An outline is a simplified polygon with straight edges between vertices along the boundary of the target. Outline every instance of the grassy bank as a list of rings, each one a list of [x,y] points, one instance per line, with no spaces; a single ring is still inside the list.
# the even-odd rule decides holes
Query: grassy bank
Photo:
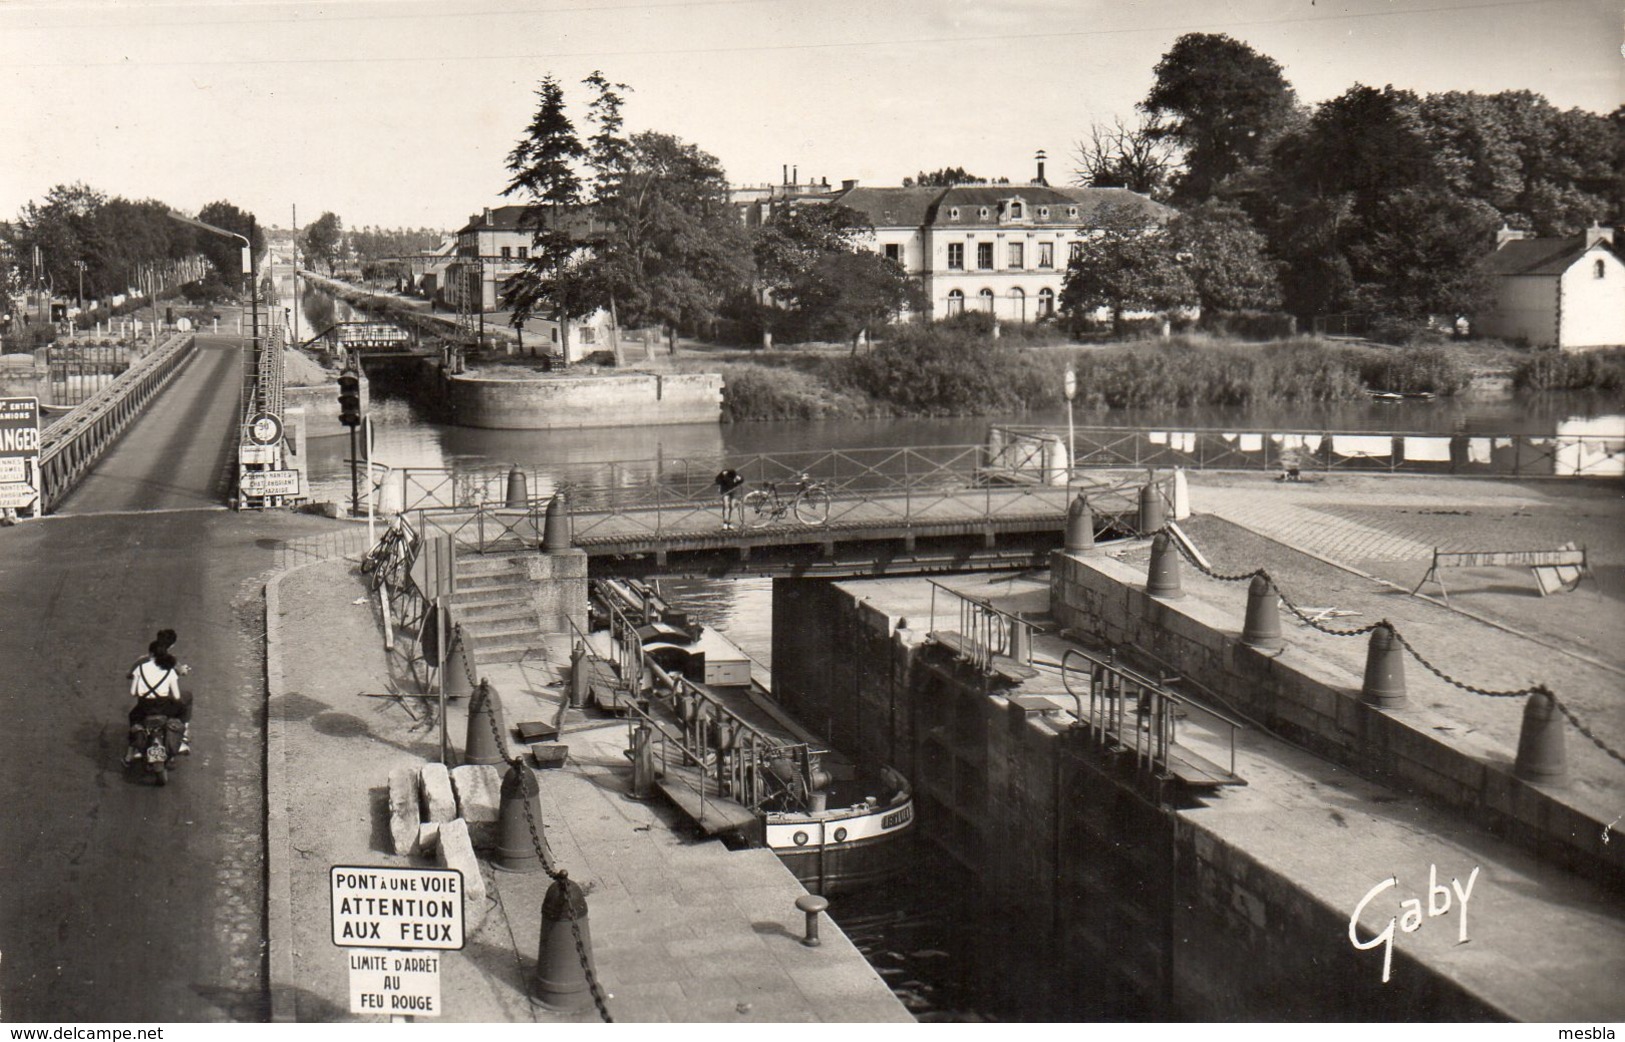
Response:
[[[1088,409],[1249,405],[1265,403],[1330,403],[1363,399],[1371,390],[1451,396],[1465,389],[1484,364],[1471,347],[1455,345],[1401,349],[1336,343],[1308,338],[1260,344],[1192,337],[1087,346],[1006,338],[994,341],[976,331],[937,326],[899,329],[887,340],[852,358],[846,350],[781,350],[731,358],[725,367],[725,419],[742,420],[899,415],[938,416],[1007,413],[1055,406],[1067,366],[1077,370],[1078,403]]]

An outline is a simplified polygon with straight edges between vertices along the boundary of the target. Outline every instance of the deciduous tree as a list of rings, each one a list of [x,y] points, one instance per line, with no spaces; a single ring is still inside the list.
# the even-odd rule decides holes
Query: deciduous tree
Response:
[[[301,249],[307,261],[325,263],[331,276],[334,272],[344,244],[343,226],[340,218],[330,211],[324,213],[307,227],[302,237]]]
[[[1276,308],[1282,303],[1278,263],[1269,256],[1267,240],[1238,207],[1212,200],[1183,212],[1170,221],[1169,232],[1178,255],[1189,274],[1198,300],[1204,312]]]
[[[1199,302],[1190,272],[1179,259],[1179,248],[1169,230],[1140,207],[1116,205],[1103,208],[1097,215],[1095,232],[1080,243],[1068,266],[1061,302],[1062,309],[1075,317],[1086,317],[1101,307],[1110,311],[1115,328],[1121,329],[1125,311],[1163,313]]]
[[[1143,119],[1135,126],[1126,125],[1121,118],[1114,117],[1110,123],[1096,122],[1092,124],[1087,138],[1077,142],[1074,151],[1077,166],[1074,172],[1074,184],[1090,187],[1122,187],[1153,197],[1165,196],[1175,161],[1176,147],[1166,136],[1159,133],[1156,125]]]

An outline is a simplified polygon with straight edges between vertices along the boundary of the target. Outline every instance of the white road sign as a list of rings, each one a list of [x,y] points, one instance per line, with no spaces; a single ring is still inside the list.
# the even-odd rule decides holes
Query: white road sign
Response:
[[[0,483],[15,482],[20,483],[27,482],[29,475],[29,469],[26,465],[24,457],[16,456],[0,456]]]
[[[350,973],[350,1009],[351,1013],[396,1016],[440,1016],[442,1012],[440,981],[440,955],[403,950],[351,951],[348,958]]]
[[[296,470],[270,470],[268,471],[244,471],[240,476],[240,490],[243,495],[252,496],[300,496],[300,473]]]
[[[39,492],[32,485],[24,483],[0,483],[0,508],[24,509],[34,505],[39,498]]]
[[[459,950],[464,946],[464,889],[461,871],[450,869],[409,869],[368,866],[331,866],[332,943],[341,947]]]

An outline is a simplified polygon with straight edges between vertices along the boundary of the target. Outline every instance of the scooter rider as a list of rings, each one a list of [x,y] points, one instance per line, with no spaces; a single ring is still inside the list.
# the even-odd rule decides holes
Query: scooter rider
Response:
[[[127,717],[132,727],[141,724],[148,716],[158,713],[180,720],[184,725],[178,754],[190,754],[189,727],[191,712],[191,699],[183,695],[179,687],[177,664],[168,647],[156,640],[149,647],[149,657],[134,668],[131,679],[131,695],[137,701]]]

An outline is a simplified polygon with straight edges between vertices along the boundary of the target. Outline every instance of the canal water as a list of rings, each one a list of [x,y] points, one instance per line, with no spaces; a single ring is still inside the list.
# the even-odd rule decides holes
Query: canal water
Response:
[[[371,414],[375,428],[375,459],[395,468],[416,467],[482,472],[513,463],[546,479],[549,467],[650,459],[714,461],[766,453],[982,443],[991,423],[1042,425],[1065,431],[1066,407],[1017,415],[972,418],[843,420],[607,428],[575,431],[502,431],[455,427],[429,418],[380,368],[372,382]],[[914,1014],[926,1020],[970,1021],[1041,1018],[1034,1010],[995,1009],[981,997],[973,967],[999,956],[979,949],[983,923],[961,913],[971,884],[921,846],[917,869],[891,887],[839,900],[830,911]],[[1552,435],[1564,421],[1597,418],[1619,411],[1619,404],[1580,394],[1352,404],[1321,408],[1189,409],[1151,414],[1142,411],[1076,412],[1077,426],[1321,430],[1389,432]],[[761,664],[771,666],[771,579],[744,578],[732,580],[660,580],[661,594],[701,623],[724,633]],[[309,441],[307,462],[312,498],[345,502],[349,499],[348,439],[342,429]],[[365,317],[326,294],[305,288],[299,294],[306,338],[336,322]]]

